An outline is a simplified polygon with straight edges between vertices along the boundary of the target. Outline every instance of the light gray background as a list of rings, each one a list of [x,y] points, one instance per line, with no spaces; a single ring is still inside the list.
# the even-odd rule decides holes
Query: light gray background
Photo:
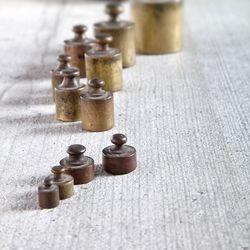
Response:
[[[249,138],[250,98],[250,2],[246,0],[188,0],[185,5],[185,47],[183,53],[159,56],[137,56],[137,66],[124,70],[124,90],[115,94],[116,127],[112,130],[102,133],[89,133],[81,131],[80,123],[61,123],[54,120],[54,106],[51,101],[49,70],[55,66],[55,57],[61,51],[63,39],[71,37],[71,25],[83,22],[90,27],[93,22],[104,18],[102,3],[78,1],[23,1],[1,1],[0,12],[0,49],[1,53],[0,70],[0,119],[1,123],[0,136],[0,178],[1,182],[0,203],[0,249],[200,249],[250,249],[250,170],[249,166],[250,148]],[[67,146],[74,143],[83,143],[87,148],[87,155],[92,156],[97,164],[101,164],[101,149],[110,144],[109,137],[116,132],[125,133],[128,137],[128,143],[136,147],[138,154],[138,169],[129,175],[113,177],[106,174],[98,166],[98,177],[90,184],[76,187],[76,195],[71,199],[63,201],[59,207],[53,210],[38,210],[36,186],[49,172],[51,167],[66,155]],[[127,6],[124,18],[129,16]]]

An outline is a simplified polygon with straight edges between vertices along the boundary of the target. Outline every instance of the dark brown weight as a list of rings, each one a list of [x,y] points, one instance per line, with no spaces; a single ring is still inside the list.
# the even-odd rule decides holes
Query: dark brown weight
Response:
[[[86,149],[83,145],[76,144],[69,146],[67,152],[69,155],[68,157],[64,158],[60,161],[60,165],[65,167],[66,169],[66,173],[74,177],[74,185],[85,184],[93,180],[95,176],[94,160],[88,156],[84,156]]]
[[[111,141],[114,145],[104,148],[102,152],[103,154],[103,168],[109,173],[116,175],[120,175],[129,173],[136,169],[137,165],[136,156],[136,150],[134,147],[127,145],[123,145],[127,142],[127,138],[125,135],[121,134],[114,134],[111,139]]]
[[[53,184],[53,182],[50,177],[47,177],[42,184],[38,187],[39,205],[41,208],[48,209],[57,207],[59,204],[59,190],[58,186]]]
[[[73,39],[69,39],[64,41],[64,49],[65,53],[71,57],[70,64],[72,66],[79,68],[80,72],[80,77],[86,77],[85,60],[85,53],[90,49],[94,47],[94,40],[87,38],[85,34],[88,28],[84,25],[77,25],[73,27],[73,32],[75,33],[75,37]]]

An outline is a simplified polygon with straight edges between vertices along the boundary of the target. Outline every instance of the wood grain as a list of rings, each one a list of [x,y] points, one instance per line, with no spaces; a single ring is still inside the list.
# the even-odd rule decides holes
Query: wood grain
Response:
[[[51,100],[49,71],[55,64],[55,57],[62,49],[62,40],[72,37],[71,26],[78,23],[84,23],[91,27],[92,23],[105,18],[102,4],[89,1],[12,1],[0,1],[0,42],[2,57],[0,64],[0,151],[0,178],[1,182],[0,203],[0,249],[198,249],[250,249],[250,129],[249,125],[250,111],[250,47],[249,18],[250,4],[249,0],[210,0],[187,0],[185,6],[185,47],[183,53],[159,56],[138,56],[136,67],[124,70],[124,90],[115,94],[115,109],[116,127],[110,131],[101,133],[82,132],[80,123],[61,123],[54,120],[54,107]],[[76,195],[72,198],[61,202],[59,207],[51,211],[37,209],[37,184],[49,173],[49,169],[65,156],[67,146],[74,143],[82,143],[88,148],[86,154],[94,158],[97,165],[97,176],[93,183],[76,187]],[[126,176],[110,176],[101,169],[101,149],[110,144],[109,139],[114,132],[126,133],[129,143],[136,147],[138,152],[138,170]]]

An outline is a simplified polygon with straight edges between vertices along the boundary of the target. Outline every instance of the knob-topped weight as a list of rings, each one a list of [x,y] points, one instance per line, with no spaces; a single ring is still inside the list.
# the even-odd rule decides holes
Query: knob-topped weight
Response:
[[[73,144],[75,145],[70,145],[67,150],[67,153],[70,155],[81,155],[85,153],[86,152],[86,148],[82,145],[78,144]]]
[[[68,63],[70,61],[71,57],[65,54],[60,54],[59,56],[58,54],[57,61],[63,63]]]
[[[45,178],[43,182],[43,183],[45,187],[49,187],[52,186],[53,182],[53,181],[49,176]]]
[[[88,29],[86,25],[77,25],[73,26],[73,32],[76,34],[81,35],[85,33]]]
[[[51,172],[55,175],[59,175],[65,172],[65,168],[61,166],[54,166],[53,168],[52,166]]]
[[[104,33],[100,33],[95,36],[96,39],[96,43],[102,46],[105,46],[112,42],[112,36],[108,34]]]
[[[121,4],[115,3],[109,3],[111,4],[107,4],[105,10],[106,13],[110,16],[110,20],[113,21],[117,21],[117,17],[123,12],[123,8]]]
[[[73,78],[79,76],[79,69],[72,67],[62,70],[62,73],[60,73],[64,76],[62,77],[66,77]]]
[[[103,168],[109,173],[117,175],[118,174],[126,174],[132,171],[136,168],[137,163],[136,162],[136,149],[133,147],[129,145],[124,145],[127,141],[127,137],[123,134],[114,134],[111,138],[111,142],[116,145],[109,146],[103,149],[102,153],[103,163]]]
[[[123,134],[114,134],[111,138],[111,142],[117,146],[120,147],[127,142],[127,137]]]
[[[92,89],[98,90],[102,88],[103,88],[104,84],[104,81],[100,79],[96,78],[92,79],[88,82],[89,87],[94,88]]]

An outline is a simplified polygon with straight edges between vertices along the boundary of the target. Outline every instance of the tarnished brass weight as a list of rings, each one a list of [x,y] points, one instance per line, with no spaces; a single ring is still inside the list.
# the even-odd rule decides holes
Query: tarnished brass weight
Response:
[[[113,128],[114,124],[114,110],[113,95],[111,92],[107,92],[101,89],[104,85],[104,81],[97,79],[93,79],[89,81],[88,86],[89,91],[87,93],[80,95],[81,110],[81,114],[82,126],[83,130],[95,132],[105,131]]]
[[[57,58],[58,64],[56,68],[51,70],[51,75],[52,91],[53,101],[55,101],[55,87],[62,83],[63,79],[62,73],[61,75],[62,70],[69,68],[69,64],[70,56],[64,54],[60,54]]]
[[[66,169],[66,173],[74,177],[74,185],[85,184],[93,180],[95,176],[94,160],[88,156],[84,156],[86,149],[83,145],[75,144],[68,147],[67,154],[68,152],[69,156],[64,158],[60,161],[60,165],[65,167]]]
[[[134,23],[127,21],[119,21],[117,16],[123,12],[123,8],[121,4],[116,3],[106,4],[106,8],[105,12],[110,16],[109,21],[105,21],[96,23],[94,25],[95,34],[102,33],[106,33],[111,35],[113,39],[110,44],[111,48],[116,48],[120,50],[122,54],[122,59],[123,67],[128,67],[133,66],[136,62],[135,36]]]
[[[62,83],[57,87],[55,89],[55,93],[56,115],[56,119],[63,121],[78,121],[81,119],[80,108],[80,96],[85,90],[85,85],[79,83],[79,70],[76,68],[69,68],[62,71],[62,74],[64,78]]]
[[[64,173],[65,172],[65,168],[61,166],[54,166],[51,170],[53,174],[50,177],[54,184],[58,186],[59,190],[59,195],[61,200],[69,198],[74,195],[74,180],[72,176]]]
[[[136,48],[138,53],[147,54],[160,54],[177,52],[182,49],[182,33],[183,25],[182,14],[183,6],[181,0],[158,0],[154,1],[132,0],[132,13],[133,19],[136,24],[135,26],[136,40]]]
[[[73,32],[75,33],[75,37],[73,39],[69,39],[64,41],[64,49],[65,53],[69,55],[71,57],[70,61],[70,65],[79,68],[80,72],[80,77],[82,78],[86,77],[85,60],[85,52],[94,47],[94,40],[92,39],[87,38],[85,34],[88,28],[84,25],[77,25],[73,27]]]
[[[87,79],[89,80],[97,78],[104,80],[105,84],[103,89],[107,91],[117,91],[122,89],[123,80],[122,73],[122,57],[119,49],[109,48],[108,44],[112,41],[112,36],[105,34],[97,34],[96,37],[96,42],[98,45],[97,47],[88,51],[85,56],[86,60],[86,67]]]
[[[127,145],[122,145],[127,142],[127,138],[125,135],[121,134],[114,134],[111,139],[111,141],[114,145],[104,148],[102,152],[103,164],[103,168],[109,173],[116,175],[126,174],[131,172],[136,169],[137,165],[136,156],[136,150],[134,147]]]
[[[40,207],[45,209],[54,208],[58,206],[59,204],[59,190],[58,186],[53,184],[53,181],[49,178],[51,177],[46,177],[44,181],[38,188],[38,193],[39,205]]]

